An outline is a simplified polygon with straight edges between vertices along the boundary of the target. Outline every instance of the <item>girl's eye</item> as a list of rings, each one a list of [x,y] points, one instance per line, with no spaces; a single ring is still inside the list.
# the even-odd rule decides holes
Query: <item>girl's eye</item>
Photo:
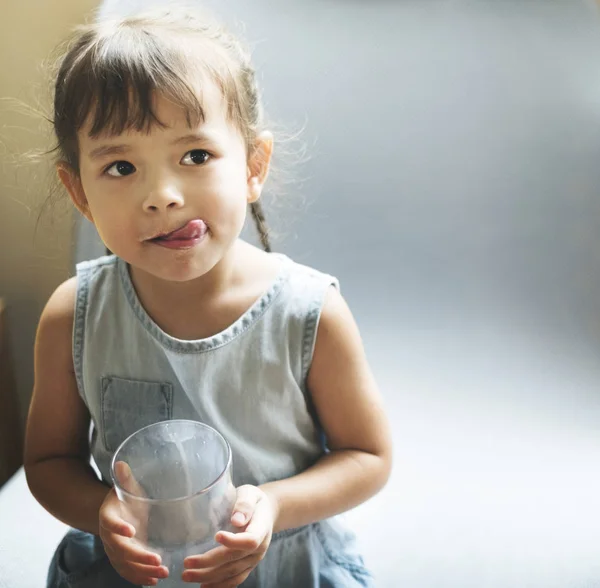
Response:
[[[107,174],[114,177],[121,177],[125,176],[130,175],[135,172],[135,167],[130,163],[126,161],[118,161],[109,166],[106,170]]]
[[[204,164],[210,158],[210,154],[204,150],[198,149],[193,150],[185,154],[181,161],[182,165],[189,165],[191,166]]]

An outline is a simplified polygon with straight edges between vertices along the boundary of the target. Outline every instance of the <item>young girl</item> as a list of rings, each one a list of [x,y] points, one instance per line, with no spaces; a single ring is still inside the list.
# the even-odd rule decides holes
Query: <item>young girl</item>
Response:
[[[231,520],[238,533],[218,532],[219,548],[186,559],[183,580],[206,587],[309,588],[370,586],[373,580],[353,546],[353,537],[334,516],[367,500],[385,485],[391,466],[390,434],[380,397],[366,360],[358,331],[334,278],[270,252],[259,200],[268,173],[274,138],[261,125],[261,113],[252,65],[237,41],[219,26],[188,11],[169,10],[95,24],[80,31],[61,62],[55,86],[54,126],[58,144],[58,174],[77,209],[94,224],[112,255],[78,265],[76,276],[59,286],[42,312],[35,349],[35,387],[28,420],[25,465],[30,490],[47,510],[73,528],[58,547],[48,574],[48,587],[115,588],[155,585],[169,574],[158,557],[134,541],[135,529],[121,518],[118,500],[109,483],[111,456],[126,437],[143,426],[166,419],[186,418],[205,422],[220,431],[232,446],[237,501]],[[249,206],[260,231],[266,253],[239,239]],[[89,462],[92,456],[101,475],[99,480]]]

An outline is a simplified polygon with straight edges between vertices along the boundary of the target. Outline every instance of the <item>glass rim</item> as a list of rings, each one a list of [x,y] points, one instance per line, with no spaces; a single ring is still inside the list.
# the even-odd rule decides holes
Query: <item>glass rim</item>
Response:
[[[137,501],[149,503],[171,503],[189,500],[193,498],[209,492],[219,483],[231,466],[232,460],[232,453],[231,448],[228,442],[222,434],[214,428],[202,422],[189,419],[168,419],[145,426],[131,434],[118,446],[111,459],[110,466],[110,473],[114,486],[125,495]],[[161,499],[144,497],[138,496],[124,489],[118,482],[116,478],[114,469],[118,454],[127,442],[133,437],[147,429],[172,423],[185,423],[211,430],[225,445],[227,452],[227,459],[223,470],[210,485],[196,492],[182,497]]]

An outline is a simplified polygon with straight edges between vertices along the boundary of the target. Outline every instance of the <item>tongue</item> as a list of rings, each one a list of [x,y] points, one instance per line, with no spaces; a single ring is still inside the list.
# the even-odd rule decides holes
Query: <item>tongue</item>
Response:
[[[201,237],[206,232],[206,225],[203,220],[197,219],[189,222],[183,227],[161,238],[163,240],[171,241],[172,240],[189,240]]]

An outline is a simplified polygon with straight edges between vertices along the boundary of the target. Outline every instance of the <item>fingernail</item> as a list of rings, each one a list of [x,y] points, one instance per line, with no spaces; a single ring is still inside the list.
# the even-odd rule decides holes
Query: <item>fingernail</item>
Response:
[[[244,514],[240,512],[236,512],[232,517],[232,522],[235,524],[241,525],[245,523],[246,519],[246,518]]]

